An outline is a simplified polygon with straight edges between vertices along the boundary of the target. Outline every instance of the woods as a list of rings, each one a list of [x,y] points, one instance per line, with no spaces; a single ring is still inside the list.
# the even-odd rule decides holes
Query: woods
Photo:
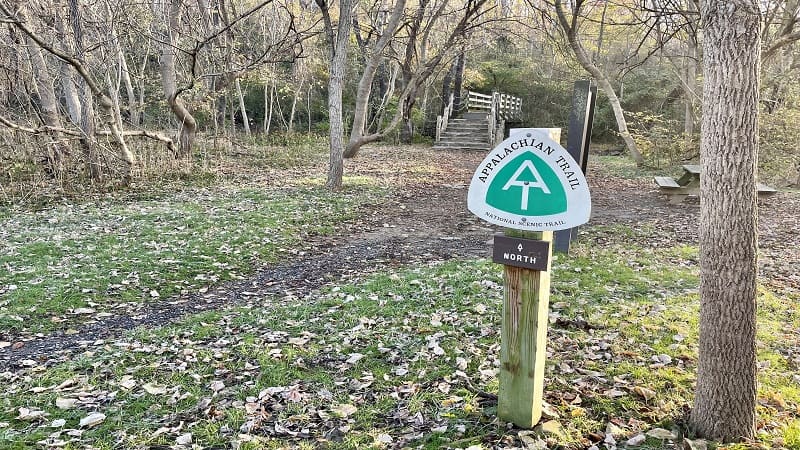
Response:
[[[109,404],[119,390],[125,409],[146,393],[142,411],[159,411],[156,430],[137,424],[130,440],[106,423],[90,438],[118,448],[232,441],[281,446],[325,444],[331,448],[466,447],[518,448],[663,445],[697,449],[693,440],[800,448],[796,304],[800,264],[793,243],[797,232],[800,167],[800,0],[770,1],[408,0],[361,2],[350,0],[0,1],[0,217],[4,246],[0,254],[0,365],[9,384],[0,403],[0,442],[63,447],[61,430],[46,437],[44,418],[71,409],[49,397],[65,381],[59,372],[82,344],[114,342],[63,373],[90,371],[71,380],[89,391],[95,375]],[[554,257],[554,299],[539,321],[554,334],[553,361],[536,369],[548,402],[536,438],[495,420],[500,346],[495,345],[499,274],[491,266],[458,258],[480,258],[494,229],[463,215],[464,176],[481,158],[465,146],[436,147],[449,120],[463,122],[448,132],[491,148],[510,127],[560,128],[565,143],[574,81],[588,78],[598,88],[588,181],[599,202],[576,253]],[[119,334],[138,326],[166,326],[159,318],[194,321],[177,325],[168,357],[129,355],[135,378],[118,381],[122,366],[102,373],[103,362],[128,345]],[[83,401],[76,392],[73,426],[86,432],[105,420],[103,401]],[[503,199],[510,188],[532,189],[551,195],[543,181],[523,179],[528,162],[496,194]],[[493,112],[499,98],[513,98],[520,111],[499,121]],[[216,350],[222,329],[245,351],[233,354]],[[199,319],[191,314],[230,307],[247,309]],[[68,355],[55,357],[45,350],[56,336]],[[185,349],[178,336],[197,337],[201,350]],[[183,413],[200,416],[185,436]],[[484,109],[468,111],[468,97],[483,99]],[[27,370],[50,374],[47,387]],[[167,375],[147,372],[163,362]]]
[[[160,159],[180,158],[190,161],[198,146],[217,148],[220,135],[232,138],[315,132],[331,135],[331,170],[335,175],[339,152],[346,158],[356,157],[362,146],[385,139],[407,142],[434,138],[436,116],[446,106],[452,88],[457,112],[463,88],[483,92],[498,91],[526,98],[524,121],[564,127],[571,75],[577,70],[596,80],[602,92],[594,140],[624,146],[638,165],[655,165],[699,155],[696,126],[701,116],[698,100],[703,78],[698,78],[698,36],[702,34],[699,10],[694,2],[652,2],[642,8],[633,3],[530,1],[523,5],[494,4],[481,0],[404,2],[344,5],[324,2],[285,3],[280,0],[249,2],[206,0],[197,3],[175,0],[136,4],[101,3],[90,6],[71,0],[53,4],[4,2],[3,53],[9,57],[3,69],[7,85],[0,115],[6,133],[3,158],[62,179],[67,172],[72,183],[109,177],[128,183],[138,174],[137,153],[154,144],[161,146]],[[765,129],[785,129],[798,107],[795,85],[785,82],[796,74],[797,2],[768,2],[760,15],[764,67]],[[768,145],[762,165],[788,183],[797,176],[775,168],[788,156]],[[338,44],[342,58],[326,58]],[[798,136],[782,134],[780,145]],[[10,143],[25,141],[25,153]],[[337,105],[339,85],[342,92],[341,107]],[[188,162],[182,170],[194,171]]]

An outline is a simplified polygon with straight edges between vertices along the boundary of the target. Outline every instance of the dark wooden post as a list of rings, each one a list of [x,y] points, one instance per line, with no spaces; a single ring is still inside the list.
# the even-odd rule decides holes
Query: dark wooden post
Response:
[[[576,162],[581,163],[581,169],[585,173],[588,160],[589,145],[591,141],[591,134],[597,88],[591,84],[591,80],[579,80],[574,83],[573,102],[569,117],[569,125],[566,149]],[[556,231],[554,241],[554,251],[568,253],[571,240],[577,236],[577,228]]]

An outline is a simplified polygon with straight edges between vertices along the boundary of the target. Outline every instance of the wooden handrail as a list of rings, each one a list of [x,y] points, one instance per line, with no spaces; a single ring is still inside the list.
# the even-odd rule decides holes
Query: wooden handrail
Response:
[[[499,121],[520,119],[521,113],[522,100],[521,98],[497,92],[490,94],[484,94],[472,91],[467,91],[467,111],[475,111],[486,112],[488,117],[488,136],[490,144],[494,143],[497,125]],[[437,116],[436,129],[436,142],[440,142],[442,134],[447,128],[450,120],[454,113],[454,94],[451,92],[448,104],[444,109],[442,115]]]
[[[490,95],[480,93],[472,91],[467,91],[467,103],[468,111],[484,111],[488,113],[488,138],[490,143],[494,143],[498,121],[514,120],[520,118],[521,114],[522,99],[511,95],[495,92]]]
[[[454,95],[455,94],[451,93],[449,99],[448,105],[444,109],[442,115],[437,116],[436,133],[436,142],[439,142],[441,139],[441,135],[446,129],[449,123],[449,119],[450,119],[453,113],[454,99]]]

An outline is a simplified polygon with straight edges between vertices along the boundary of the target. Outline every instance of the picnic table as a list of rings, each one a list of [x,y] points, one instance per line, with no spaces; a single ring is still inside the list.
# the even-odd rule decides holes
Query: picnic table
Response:
[[[653,179],[659,187],[661,191],[668,195],[670,204],[680,204],[688,195],[700,195],[700,180],[701,166],[698,164],[687,164],[682,166],[684,171],[683,175],[676,180],[672,177],[662,176],[657,176]],[[765,196],[775,194],[777,190],[762,183],[757,183],[757,191],[759,196]]]

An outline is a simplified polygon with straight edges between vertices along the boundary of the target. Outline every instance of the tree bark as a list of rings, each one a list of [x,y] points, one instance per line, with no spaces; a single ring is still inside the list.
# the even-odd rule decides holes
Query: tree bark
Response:
[[[562,0],[555,0],[555,7],[559,22],[567,37],[570,47],[573,51],[579,64],[596,79],[598,85],[606,95],[612,107],[618,127],[619,134],[625,143],[630,155],[639,166],[644,165],[645,161],[638,149],[636,144],[629,132],[623,109],[614,89],[606,75],[594,64],[590,60],[578,38],[578,25],[577,20],[578,14],[574,11],[570,11],[571,21],[567,19]]]
[[[36,87],[41,107],[41,118],[46,126],[60,128],[61,122],[58,110],[58,104],[53,87],[53,80],[49,72],[40,47],[28,36],[28,55],[35,74]],[[63,170],[64,155],[68,153],[66,145],[59,133],[55,133],[55,139],[46,145],[44,158],[45,170],[53,176],[59,178]]]
[[[183,101],[178,95],[176,75],[176,52],[174,38],[178,28],[178,20],[181,4],[180,0],[171,0],[167,7],[167,29],[163,30],[162,43],[162,50],[160,58],[160,73],[166,99],[180,126],[179,139],[179,152],[181,156],[190,156],[197,129],[197,122]]]
[[[66,62],[60,61],[60,80],[65,101],[70,119],[76,126],[80,126],[81,122],[81,112],[82,106],[73,75],[74,70],[72,66]],[[64,18],[58,13],[54,18],[54,24],[58,41],[62,43],[61,49],[72,54],[71,47],[68,42],[63,22]]]
[[[449,103],[450,95],[452,91],[452,81],[455,70],[456,65],[454,62],[443,78],[442,82],[441,97],[441,105],[439,115],[443,114]]]
[[[462,94],[466,55],[463,50],[458,56],[457,59],[454,72],[453,89],[453,110],[460,113],[462,109]]]
[[[695,124],[694,102],[697,85],[698,46],[697,37],[697,25],[698,21],[693,20],[688,30],[687,43],[686,72],[686,77],[684,101],[684,134],[685,146],[687,150],[692,147]],[[688,17],[693,18],[696,12],[696,6],[693,0],[687,2],[689,12]]]
[[[240,82],[239,78],[236,78],[235,82],[235,86],[239,104],[241,114],[243,123],[243,127],[247,136],[251,136],[251,130],[249,124],[249,118],[247,114],[245,101]]]
[[[342,112],[342,93],[347,60],[346,58],[352,22],[352,15],[356,0],[339,0],[339,13],[338,26],[335,34],[330,16],[329,5],[325,0],[315,0],[323,13],[326,34],[328,38],[330,47],[330,76],[328,86],[329,129],[330,135],[330,158],[328,175],[326,185],[329,190],[341,190],[343,174],[344,130]]]
[[[700,291],[701,302],[699,355],[694,407],[691,414],[691,424],[699,435],[724,442],[753,438],[755,431],[756,379],[756,307],[757,229],[756,174],[757,169],[760,41],[759,3],[754,0],[733,0],[728,2],[703,2],[701,15],[704,26],[703,48],[704,84],[701,156],[703,167],[701,178],[700,251],[701,276]]]
[[[83,101],[81,103],[81,119],[80,126],[85,135],[81,138],[81,144],[86,161],[87,169],[91,179],[97,181],[102,177],[102,172],[96,148],[97,144],[95,136],[96,124],[92,92],[87,79],[80,79],[78,83]],[[85,64],[85,57],[83,43],[82,21],[79,8],[76,0],[68,0],[70,14],[70,18],[72,25],[76,58],[81,64]]]
[[[372,88],[372,84],[377,70],[384,57],[384,50],[395,34],[402,18],[406,0],[398,0],[395,4],[391,15],[382,35],[376,42],[374,47],[371,51],[369,58],[365,60],[364,69],[357,88],[353,122],[349,142],[356,140],[364,134],[368,107]]]

